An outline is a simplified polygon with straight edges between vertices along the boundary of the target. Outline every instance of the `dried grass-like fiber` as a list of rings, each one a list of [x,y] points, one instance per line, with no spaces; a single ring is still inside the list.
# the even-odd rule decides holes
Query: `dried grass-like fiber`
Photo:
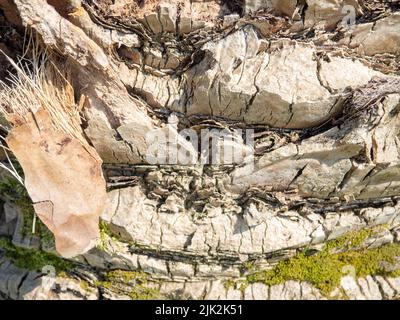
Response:
[[[79,140],[82,144],[87,145],[81,129],[81,120],[79,112],[79,108],[75,103],[73,88],[70,83],[71,75],[67,67],[60,71],[47,55],[37,55],[33,54],[34,58],[30,62],[30,69],[25,59],[21,59],[17,63],[7,56],[6,56],[15,70],[17,74],[10,74],[9,79],[10,84],[0,81],[0,111],[11,124],[16,125],[26,123],[28,114],[34,115],[39,108],[45,109],[50,115],[53,127]]]

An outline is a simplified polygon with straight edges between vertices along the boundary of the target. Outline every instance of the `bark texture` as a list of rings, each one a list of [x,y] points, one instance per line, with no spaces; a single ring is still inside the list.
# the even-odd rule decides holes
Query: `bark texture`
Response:
[[[225,299],[326,299],[315,284],[295,279],[285,279],[282,284],[252,283],[244,289],[226,287],[226,281],[242,281],[254,269],[242,271],[250,263],[259,270],[269,270],[278,263],[296,256],[306,248],[316,252],[331,241],[353,233],[380,227],[379,232],[367,233],[359,247],[365,250],[395,244],[399,241],[400,151],[399,131],[400,127],[400,5],[398,1],[386,2],[368,0],[240,1],[108,1],[0,0],[1,14],[16,34],[27,28],[38,34],[45,45],[67,61],[73,71],[73,84],[76,95],[85,97],[83,130],[87,140],[101,158],[108,189],[106,209],[102,213],[102,234],[99,246],[74,259],[80,263],[73,278],[60,285],[68,298],[132,298],[132,293],[123,286],[102,286],[95,282],[111,269],[145,272],[150,278],[142,283],[148,295],[155,290],[163,297]],[[148,162],[147,151],[152,147],[147,138],[149,132],[169,133],[180,150],[196,158],[210,150],[196,150],[178,133],[184,129],[200,133],[203,128],[227,131],[236,152],[243,154],[254,152],[252,160],[220,162],[215,165],[171,163],[154,165]],[[394,299],[400,294],[399,277],[370,274],[356,279],[345,276],[330,297],[358,299]],[[40,286],[29,293],[0,287],[0,291],[12,298],[36,298],[40,296]],[[12,218],[4,218],[4,234],[18,234],[18,229],[10,226],[18,220],[18,211]],[[235,129],[254,129],[254,145],[249,146]],[[90,290],[78,294],[72,289],[80,279],[88,282]],[[24,240],[15,243],[37,243],[36,247],[51,251],[42,239],[35,242]],[[4,35],[4,46],[15,52],[10,36]],[[13,269],[4,275],[19,273],[24,271]],[[61,298],[52,290],[48,297]],[[217,153],[223,153],[223,147],[217,145]]]

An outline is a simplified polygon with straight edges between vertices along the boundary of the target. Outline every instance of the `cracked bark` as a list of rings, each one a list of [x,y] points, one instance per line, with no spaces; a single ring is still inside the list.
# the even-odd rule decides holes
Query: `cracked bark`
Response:
[[[288,7],[273,1],[264,2],[276,7],[262,8],[246,15],[237,13],[217,2],[183,3],[177,17],[164,12],[174,12],[177,3],[166,1],[163,13],[157,8],[128,15],[122,11],[110,16],[106,3],[101,1],[67,1],[67,15],[60,15],[61,9],[41,0],[30,2],[15,0],[21,22],[39,34],[47,46],[69,60],[74,72],[74,90],[87,97],[84,109],[86,138],[102,158],[104,174],[109,186],[108,206],[101,217],[130,249],[118,249],[112,254],[87,253],[93,257],[85,262],[100,267],[120,261],[144,269],[155,270],[145,258],[149,256],[160,261],[160,268],[173,278],[175,273],[168,262],[176,260],[184,264],[210,269],[202,273],[212,278],[216,272],[209,266],[226,266],[228,274],[244,261],[270,261],[275,253],[288,252],[283,258],[311,243],[317,245],[358,228],[373,225],[372,218],[358,218],[361,209],[371,212],[377,208],[397,208],[400,188],[399,149],[391,147],[398,144],[400,85],[398,73],[399,15],[397,7],[385,7],[384,16],[374,15],[375,9],[364,4],[362,16],[359,1],[341,1],[345,4],[353,2],[358,12],[358,24],[348,31],[338,27],[343,15],[328,10],[325,2],[289,1]],[[145,137],[151,130],[164,130],[171,114],[179,116],[179,129],[226,128],[254,129],[255,133],[255,171],[246,171],[251,165],[244,163],[214,166],[148,165],[144,156],[148,147]],[[267,297],[287,295],[285,285],[281,290],[268,288]],[[247,145],[239,139],[235,147],[244,150]],[[369,51],[363,46],[362,37],[368,37]],[[303,288],[299,284],[296,295],[303,298]],[[187,17],[190,21],[188,30],[182,32]],[[400,220],[394,211],[392,221]],[[210,292],[205,286],[203,297]]]

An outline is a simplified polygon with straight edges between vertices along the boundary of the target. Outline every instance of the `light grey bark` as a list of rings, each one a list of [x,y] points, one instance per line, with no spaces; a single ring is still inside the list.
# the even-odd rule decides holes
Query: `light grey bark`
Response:
[[[239,9],[226,1],[163,1],[157,6],[148,3],[139,9],[130,1],[120,1],[110,6],[104,1],[69,1],[62,6],[57,2],[15,0],[16,9],[24,27],[31,28],[40,35],[45,45],[69,61],[74,75],[74,90],[87,98],[84,108],[86,138],[103,160],[109,203],[101,218],[118,240],[107,236],[105,248],[93,250],[77,259],[91,267],[142,270],[163,281],[160,287],[163,293],[181,292],[181,297],[204,298],[285,299],[313,299],[322,297],[310,284],[291,281],[269,288],[260,284],[251,285],[244,292],[226,290],[221,279],[240,278],[240,266],[248,260],[267,268],[309,246],[316,248],[328,241],[361,229],[382,225],[382,232],[366,240],[364,245],[371,248],[398,241],[400,180],[399,131],[400,80],[399,76],[400,18],[397,4],[378,4],[373,1],[244,1]],[[255,130],[255,163],[233,163],[217,165],[150,165],[146,159],[148,131],[168,131],[167,121],[171,114],[179,119],[178,130],[213,128],[231,130],[238,128]],[[383,299],[399,297],[398,280],[370,276],[359,280],[344,278],[341,291],[348,299]],[[357,24],[347,27],[342,24],[348,13],[344,8],[353,8]],[[178,135],[177,143],[197,157],[197,151],[186,147],[184,139]],[[244,151],[247,147],[241,138],[235,141],[235,148]],[[11,297],[17,297],[18,293],[1,290]],[[8,1],[0,1],[4,8]]]

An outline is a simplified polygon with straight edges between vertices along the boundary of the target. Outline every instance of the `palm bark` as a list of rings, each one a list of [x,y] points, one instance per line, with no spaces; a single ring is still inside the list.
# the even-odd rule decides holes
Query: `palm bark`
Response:
[[[141,6],[134,1],[44,1],[2,0],[0,4],[6,17],[20,28],[29,28],[39,35],[45,45],[67,61],[72,70],[74,91],[78,97],[85,96],[83,132],[102,160],[104,174],[108,187],[108,205],[101,218],[110,234],[106,235],[105,248],[96,248],[78,258],[92,267],[143,270],[155,278],[168,279],[161,286],[163,292],[179,292],[181,283],[186,282],[186,294],[199,298],[194,287],[197,282],[208,299],[216,289],[218,299],[241,294],[224,290],[221,279],[240,278],[243,265],[247,262],[265,268],[290,257],[306,247],[318,249],[320,245],[349,233],[382,225],[381,231],[365,240],[365,246],[372,242],[379,246],[398,241],[400,180],[399,125],[400,82],[399,73],[400,41],[400,18],[398,2],[362,1],[145,1]],[[235,129],[254,130],[254,162],[234,161],[212,165],[150,164],[146,157],[149,146],[146,136],[149,132],[171,130],[168,120],[172,115],[179,120],[178,126],[172,127],[178,146],[197,157],[197,151],[188,147],[177,133],[186,128],[199,133],[203,129],[227,130],[234,137]],[[235,150],[247,150],[245,138],[234,139]],[[344,24],[352,15],[356,18],[355,25]],[[297,286],[291,283],[287,286],[295,293]]]

